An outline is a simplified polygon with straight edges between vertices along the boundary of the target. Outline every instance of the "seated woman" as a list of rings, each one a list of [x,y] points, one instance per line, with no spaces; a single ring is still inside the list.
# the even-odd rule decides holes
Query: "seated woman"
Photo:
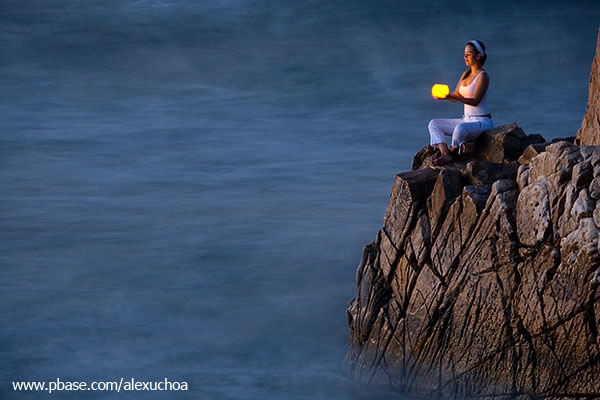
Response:
[[[442,165],[452,161],[452,155],[445,140],[445,136],[452,136],[452,150],[460,149],[466,142],[475,140],[483,132],[493,128],[493,122],[487,102],[487,93],[489,85],[489,78],[487,72],[482,68],[487,58],[483,41],[472,40],[466,44],[464,52],[465,64],[470,67],[462,75],[454,92],[447,95],[444,99],[454,102],[460,102],[464,104],[464,118],[452,119],[432,119],[428,125],[431,146],[437,146],[439,153],[433,160],[434,165]]]

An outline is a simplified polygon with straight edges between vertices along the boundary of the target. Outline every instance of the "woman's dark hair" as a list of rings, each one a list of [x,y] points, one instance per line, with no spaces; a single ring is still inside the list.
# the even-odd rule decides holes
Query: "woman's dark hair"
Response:
[[[476,40],[481,47],[484,53],[485,54],[481,54],[478,50],[473,41],[469,41],[466,45],[470,45],[475,51],[476,52],[482,56],[480,60],[482,66],[484,65],[486,60],[487,60],[487,56],[486,49],[484,43],[480,40]]]

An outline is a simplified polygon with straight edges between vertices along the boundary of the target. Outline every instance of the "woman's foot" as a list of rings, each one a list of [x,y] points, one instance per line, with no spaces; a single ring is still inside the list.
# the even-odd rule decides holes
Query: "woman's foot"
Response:
[[[448,163],[452,161],[453,159],[451,155],[443,155],[443,154],[433,160],[433,165],[436,166],[441,166]]]

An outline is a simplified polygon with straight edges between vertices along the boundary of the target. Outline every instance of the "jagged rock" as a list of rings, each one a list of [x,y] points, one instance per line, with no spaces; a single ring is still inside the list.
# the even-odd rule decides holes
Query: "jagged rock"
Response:
[[[554,225],[557,229],[557,237],[563,237],[565,236],[575,229],[578,223],[576,219],[572,218],[572,210],[578,196],[577,188],[572,183],[568,183],[564,188],[562,192],[563,193],[562,198],[564,200],[560,206],[561,211],[558,216],[558,220],[554,219]]]
[[[441,216],[446,213],[452,200],[459,196],[462,192],[462,188],[465,183],[465,177],[461,171],[451,168],[447,168],[442,170],[438,177],[433,190],[433,194],[430,198],[431,200],[428,205],[429,213],[429,219],[431,223],[432,230],[436,228]]]
[[[579,149],[581,154],[584,159],[590,161],[591,164],[594,165],[598,163],[599,160],[600,162],[600,146],[579,146]],[[594,163],[594,162],[591,161],[595,161],[595,164]]]
[[[571,210],[571,216],[579,220],[583,218],[591,217],[595,206],[595,202],[591,198],[587,189],[582,189],[579,193],[578,197],[573,206]]]
[[[545,151],[545,148],[550,144],[546,143],[537,143],[535,144],[529,145],[518,159],[518,164],[529,164],[532,159],[541,153]]]
[[[418,220],[414,230],[410,238],[410,243],[405,246],[406,254],[410,260],[415,261],[419,269],[422,267],[426,260],[430,258],[431,240],[431,230],[430,221],[426,214],[422,213]]]
[[[524,164],[520,166],[519,167],[517,174],[517,182],[520,192],[528,184],[529,172],[529,166],[528,164]]]
[[[548,236],[552,226],[550,205],[548,193],[548,181],[545,179],[540,179],[524,188],[519,195],[519,200],[517,204],[517,216],[518,236],[520,241],[526,246],[537,246],[545,240]]]
[[[497,180],[504,179],[516,179],[519,166],[517,162],[494,163],[481,160],[473,160],[466,165],[465,174],[469,183],[472,185],[489,185]]]
[[[548,146],[545,152],[532,159],[530,165],[529,184],[543,176],[548,176],[552,174],[558,174],[561,178],[566,180],[571,179],[571,171],[576,164],[582,161],[582,157],[578,147],[569,142],[561,141]]]
[[[416,170],[423,168],[429,167],[433,167],[432,157],[429,153],[429,145],[424,146],[413,158],[411,169]]]
[[[462,212],[462,203],[459,201],[455,201],[450,208],[437,236],[432,245],[431,254],[431,267],[436,275],[440,277],[442,281],[446,278],[448,274],[454,267],[460,254],[466,238],[463,234],[465,230],[469,231],[475,221],[469,218],[465,220],[465,218],[461,218]]]
[[[517,188],[517,186],[514,180],[508,179],[502,179],[494,182],[492,185],[491,198],[496,197],[498,194],[513,190]]]
[[[588,268],[592,266],[595,270],[598,266],[599,257],[598,250],[598,230],[592,217],[588,217],[579,219],[578,227],[561,240],[560,245],[560,252],[567,265],[571,267],[576,263]]]
[[[600,145],[600,99],[598,94],[600,93],[600,29],[599,31],[596,52],[592,65],[589,81],[589,92],[586,112],[581,127],[577,133],[577,143],[583,145]]]
[[[595,209],[593,213],[593,219],[597,227],[600,229],[600,202],[598,202]]]
[[[592,151],[589,160],[594,168],[594,171],[596,171],[596,167],[600,164],[600,146],[595,146],[591,147]],[[594,176],[597,176],[596,172]]]
[[[509,160],[517,160],[522,153],[524,145],[521,143],[525,136],[523,132],[515,122],[510,124],[501,126],[486,132],[482,133],[476,141],[475,151],[482,159],[490,162],[499,163]]]
[[[596,201],[600,199],[600,177],[595,177],[591,182],[589,188],[590,196]]]
[[[573,167],[572,177],[572,181],[574,185],[578,188],[587,187],[590,183],[593,177],[593,169],[589,160],[584,160]]]
[[[423,202],[428,198],[432,191],[440,170],[426,168],[426,169],[410,171],[398,174],[395,179],[390,196],[388,207],[384,220],[384,231],[389,235],[392,242],[397,248],[401,247],[407,235],[412,227],[411,225],[418,215],[418,210]]]

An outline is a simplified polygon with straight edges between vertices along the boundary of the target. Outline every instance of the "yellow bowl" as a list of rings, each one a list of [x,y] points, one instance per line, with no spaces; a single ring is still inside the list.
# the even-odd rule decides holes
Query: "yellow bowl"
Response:
[[[449,93],[449,88],[447,85],[441,84],[434,84],[432,88],[432,96],[437,99],[443,99],[447,97]]]

